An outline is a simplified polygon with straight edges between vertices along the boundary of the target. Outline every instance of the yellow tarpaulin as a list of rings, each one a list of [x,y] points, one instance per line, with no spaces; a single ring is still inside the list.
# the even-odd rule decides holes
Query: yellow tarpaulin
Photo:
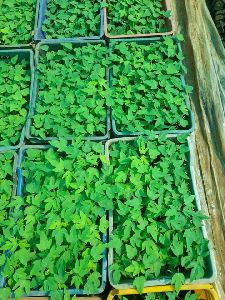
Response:
[[[208,227],[209,236],[213,243],[215,252],[217,272],[217,277],[216,286],[221,300],[225,300],[225,51],[220,37],[214,24],[204,0],[171,0],[172,10],[176,32],[184,33],[185,41],[182,46],[188,71],[186,81],[194,87],[194,91],[191,97],[191,103],[195,116],[195,156],[198,190],[200,194],[203,210],[209,216]]]

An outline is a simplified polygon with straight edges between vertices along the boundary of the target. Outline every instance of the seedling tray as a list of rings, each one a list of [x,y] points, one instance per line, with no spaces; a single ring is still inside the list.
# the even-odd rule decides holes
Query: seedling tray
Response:
[[[189,114],[188,117],[188,121],[189,125],[187,129],[169,130],[151,130],[156,134],[164,133],[167,134],[180,134],[189,133],[193,132],[194,128],[194,116],[192,110],[191,112],[190,104],[188,96],[186,96],[185,99],[185,104],[187,105]],[[156,38],[150,38],[142,39],[144,38],[130,39],[115,39],[110,41],[109,46],[110,54],[113,54],[114,44],[120,42],[135,42],[138,44],[144,45],[148,45],[156,42],[163,41],[163,39],[159,37],[154,37]],[[117,129],[117,126],[116,121],[113,117],[113,113],[112,115],[111,119],[112,125],[113,136],[117,137],[132,136],[147,135],[143,132],[132,132],[124,131],[122,132]],[[109,84],[110,88],[112,85],[113,73],[113,69],[112,67],[109,71]],[[176,38],[173,38],[177,46],[177,51],[178,53],[182,53],[181,45],[180,44]],[[180,77],[181,78],[182,84],[185,89],[186,84],[185,81],[184,76],[182,73]],[[113,108],[112,107],[112,112],[113,112]]]
[[[23,178],[21,165],[24,158],[24,155],[28,148],[29,149],[37,149],[46,150],[53,146],[47,145],[25,145],[21,147],[18,156],[18,160],[16,156],[14,171],[15,170],[17,170],[17,186],[16,195],[22,197],[23,195],[23,190],[24,182]],[[106,248],[103,253],[102,264],[102,270],[101,285],[97,291],[96,290],[95,294],[99,294],[103,292],[105,288],[106,284],[107,264],[107,253]],[[24,297],[31,297],[48,296],[48,292],[43,291],[33,290],[28,295],[24,295]],[[72,295],[86,295],[83,289],[72,289],[72,288],[67,291]],[[102,234],[102,239],[103,243],[107,243],[107,234]],[[1,277],[0,283],[0,287],[4,287],[5,280]]]
[[[20,60],[21,59],[27,59],[30,63],[31,78],[30,81],[30,99],[28,104],[27,102],[27,107],[30,105],[33,91],[34,75],[34,58],[33,51],[28,49],[10,49],[12,50],[7,49],[4,50],[0,50],[0,57],[7,57],[5,56],[12,57],[18,54]],[[20,148],[24,141],[25,135],[25,123],[24,126],[22,130],[21,129],[21,134],[19,142],[17,145],[13,146],[8,145],[4,146],[0,146],[0,151],[14,150]],[[27,108],[27,118],[28,116],[28,110],[30,110]]]
[[[58,137],[51,137],[41,138],[33,136],[31,134],[32,117],[33,117],[35,113],[35,109],[36,101],[38,94],[38,77],[36,72],[35,71],[34,80],[34,86],[32,96],[29,113],[28,118],[26,125],[25,137],[30,141],[35,144],[47,143],[47,142],[58,139],[56,138]],[[111,126],[110,115],[110,108],[106,106],[106,131],[105,135],[99,136],[93,136],[85,137],[84,140],[88,140],[99,141],[108,139],[110,135]],[[41,51],[40,49],[41,45],[48,45],[51,50],[56,50],[60,49],[61,45],[56,41],[51,41],[47,42],[48,41],[39,43],[36,49],[35,54],[35,65],[36,69],[38,67],[39,57],[41,55]],[[78,39],[79,40],[74,40],[70,42],[76,47],[82,47],[83,45],[92,44],[100,44],[105,45],[107,44],[103,41],[99,41],[95,40],[91,41],[86,41]],[[69,136],[65,139],[69,140],[72,140],[72,136]],[[106,72],[106,80],[108,80],[108,69]]]
[[[216,275],[215,260],[213,250],[210,241],[208,246],[209,250],[209,255],[206,259],[205,264],[206,262],[206,275],[201,279],[190,282],[189,278],[186,279],[185,284],[207,284],[215,282]],[[189,171],[191,178],[191,186],[192,192],[195,196],[196,202],[196,210],[199,211],[201,210],[201,206],[200,199],[198,195],[195,176],[195,170],[193,160],[192,162],[193,153],[190,136],[187,141],[189,148],[188,158],[189,162]],[[113,264],[114,256],[114,252],[112,248],[110,248],[108,254],[108,271],[110,284],[117,289],[129,289],[134,288],[132,279],[121,279],[119,284],[114,284],[112,277],[112,272],[109,267]],[[172,277],[164,277],[153,279],[146,281],[144,285],[145,287],[160,286],[170,284]],[[114,143],[121,141],[127,142],[132,141],[136,139],[135,137],[126,137],[122,138],[109,139],[106,143],[105,148],[106,158],[110,161],[110,146]],[[113,231],[113,211],[109,211],[109,241],[111,235]],[[204,236],[207,240],[207,235],[206,226],[203,220],[202,231]],[[168,137],[172,139],[176,137],[175,135],[168,135]]]
[[[202,300],[200,299],[213,300],[219,300],[217,293],[213,286],[208,284],[198,285],[190,284],[192,285],[183,285],[180,290],[183,291],[193,291],[195,295],[196,294],[199,295],[197,299]],[[114,290],[111,290],[107,298],[107,300],[113,300],[117,296],[131,296],[138,295],[138,293],[136,289],[126,289],[122,290],[122,289],[118,290],[112,289]],[[174,290],[174,286],[166,285],[164,286],[158,286],[148,287],[144,288],[142,294],[163,293],[163,294],[167,292],[173,292]]]
[[[108,28],[108,16],[110,13],[109,9],[106,7],[105,6],[103,10],[104,14],[104,31],[106,38],[110,39],[125,38],[144,38],[158,36],[172,35],[174,31],[173,28],[173,23],[171,18],[172,17],[164,19],[166,20],[166,28],[169,30],[165,32],[153,33],[142,34],[140,33],[134,34],[130,34],[114,35],[109,33]],[[163,9],[166,10],[171,10],[170,0],[163,0]],[[107,6],[107,0],[104,0],[104,1]]]
[[[31,39],[30,43],[26,44],[11,44],[13,45],[5,44],[0,44],[0,51],[1,49],[1,48],[5,50],[8,49],[16,49],[14,48],[18,49],[22,48],[23,49],[33,49],[35,45],[34,45],[33,41],[34,37],[34,32],[33,30],[30,38],[30,41]],[[38,17],[37,11],[38,13],[39,0],[37,0],[36,9],[36,11],[34,10],[35,17],[33,21],[33,26],[35,25],[36,28],[37,20],[37,15]]]
[[[34,41],[37,42],[42,40],[49,41],[55,40],[56,41],[60,43],[65,42],[73,42],[75,38],[76,39],[93,40],[98,40],[102,38],[104,34],[104,26],[103,22],[104,20],[103,11],[104,10],[100,9],[100,22],[99,27],[100,25],[99,31],[99,35],[97,36],[74,37],[68,38],[48,39],[47,40],[44,33],[42,30],[42,26],[45,19],[45,13],[47,9],[47,0],[38,0],[37,7],[36,15],[36,19],[34,33]]]

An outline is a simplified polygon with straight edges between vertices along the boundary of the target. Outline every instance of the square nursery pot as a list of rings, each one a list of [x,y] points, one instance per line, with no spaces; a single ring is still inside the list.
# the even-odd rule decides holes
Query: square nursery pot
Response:
[[[31,134],[32,118],[35,113],[35,108],[36,102],[38,95],[38,77],[35,71],[34,78],[34,85],[31,102],[28,118],[26,125],[25,136],[29,141],[35,144],[43,144],[53,140],[57,140],[59,137],[48,137],[44,138],[33,136]],[[39,61],[39,58],[42,54],[40,49],[41,45],[45,45],[49,46],[49,49],[55,51],[59,50],[62,47],[58,41],[45,41],[38,43],[35,53],[35,68],[37,69]],[[84,138],[84,140],[100,141],[108,139],[110,135],[111,126],[110,113],[110,108],[106,106],[106,122],[105,120],[106,127],[106,131],[104,135],[100,136],[89,136]],[[93,41],[87,40],[82,40],[78,39],[70,42],[76,47],[81,47],[88,44],[97,44],[106,45],[105,41],[91,40]],[[69,136],[64,139],[68,140],[72,140],[72,136]],[[108,70],[106,70],[106,79],[108,82]]]
[[[194,131],[194,116],[192,110],[191,110],[188,96],[187,94],[184,101],[187,106],[188,110],[188,128],[186,129],[179,129],[175,130],[175,129],[156,130],[152,130],[155,134],[159,134],[163,133],[168,134],[179,134],[190,133]],[[126,42],[130,43],[135,42],[138,44],[143,45],[148,45],[161,41],[163,41],[163,38],[159,37],[154,37],[156,38],[151,38],[123,39],[115,39],[110,41],[109,44],[109,50],[111,55],[114,51],[114,47],[115,43],[121,43]],[[112,128],[113,136],[118,137],[132,136],[147,135],[143,132],[137,132],[119,131],[117,127],[116,119],[113,118],[113,114],[111,114],[111,123]],[[113,68],[109,68],[109,84],[110,88],[112,86],[113,74]],[[174,37],[173,39],[177,46],[177,53],[182,53],[182,49],[180,44],[178,40]],[[186,84],[185,79],[183,74],[180,76],[183,87],[185,88]],[[112,111],[113,113],[113,109],[112,107]]]
[[[189,285],[182,285],[180,291],[187,291],[185,292],[191,291],[199,297],[196,299],[202,300],[200,299],[211,300],[219,300],[218,296],[216,291],[212,285],[208,284],[198,285],[193,284]],[[129,296],[134,297],[139,294],[138,293],[136,289],[112,289],[109,293],[107,299],[108,300],[120,299],[119,298],[119,297],[124,296],[128,298],[129,300]],[[152,294],[157,293],[164,294],[168,292],[173,292],[174,290],[174,286],[169,285],[165,285],[163,286],[159,286],[145,287],[142,292],[142,295],[147,294]],[[185,298],[180,298],[178,299],[182,300]]]
[[[67,38],[47,39],[46,38],[44,33],[42,30],[42,26],[45,19],[45,14],[47,10],[47,4],[48,0],[38,0],[37,7],[36,15],[36,19],[34,33],[34,41],[37,42],[42,40],[46,41],[50,41],[54,40],[60,42],[58,43],[67,42],[71,42],[75,39],[93,40],[97,40],[102,38],[104,34],[104,26],[103,22],[104,20],[103,13],[103,9],[100,8],[99,14],[100,14],[99,34],[100,35],[95,36],[91,36],[77,37],[78,36]],[[73,25],[76,26],[76,23]]]
[[[166,32],[152,33],[140,34],[142,33],[132,34],[122,34],[118,35],[110,34],[108,30],[108,17],[110,13],[109,8],[105,7],[103,8],[104,16],[104,31],[106,38],[110,39],[121,38],[145,38],[150,37],[161,36],[172,35],[174,32],[172,18],[170,17],[165,19],[166,21],[165,23],[167,30]],[[163,10],[171,10],[171,0],[162,0],[163,8]],[[107,0],[104,0],[105,4],[106,6],[107,4]]]
[[[17,182],[16,195],[21,197],[23,196],[23,192],[24,180],[23,178],[21,165],[24,158],[24,155],[28,148],[29,149],[37,149],[46,150],[50,148],[52,146],[46,145],[31,145],[27,146],[23,145],[20,149],[18,156],[15,160],[14,166],[14,170],[16,170],[17,174]],[[104,290],[106,285],[107,267],[107,253],[106,248],[103,252],[103,256],[101,264],[102,273],[101,280],[101,285],[98,290],[96,290],[95,294],[101,294]],[[36,290],[31,290],[31,291],[28,295],[24,295],[24,297],[39,297],[48,296],[48,292]],[[74,295],[86,295],[83,289],[75,289],[71,288],[67,290],[71,296]],[[5,281],[3,277],[0,277],[0,288],[4,287]],[[102,234],[102,239],[103,243],[107,243],[107,234]],[[98,299],[93,299],[96,300]]]
[[[212,283],[216,280],[216,271],[214,254],[212,245],[209,240],[208,250],[209,248],[209,254],[205,261],[206,270],[205,271],[205,276],[202,278],[191,282],[189,278],[186,279],[185,284],[192,285],[197,285],[195,284],[202,285]],[[191,186],[192,192],[195,196],[196,202],[196,210],[199,211],[201,210],[201,205],[199,196],[197,191],[194,162],[193,163],[192,156],[193,152],[191,138],[190,140],[190,136],[187,141],[189,148],[188,158],[189,162],[189,172],[191,180]],[[113,264],[114,258],[114,252],[111,247],[108,252],[108,273],[110,284],[116,289],[134,289],[133,283],[133,279],[128,279],[122,278],[118,284],[115,284],[112,277],[112,272],[109,267]],[[172,277],[162,277],[164,276],[158,278],[147,280],[144,285],[144,287],[164,286],[170,284]],[[125,137],[123,138],[117,138],[107,141],[105,146],[106,158],[110,161],[110,146],[114,143],[121,141],[127,142],[132,141],[136,139],[135,137]],[[112,210],[109,214],[109,241],[111,235],[113,231],[113,214]],[[208,239],[207,235],[206,226],[203,220],[202,230],[203,236]],[[173,135],[169,136],[172,139],[177,136]]]
[[[11,50],[9,49],[33,49],[35,46],[33,41],[34,39],[34,29],[30,37],[30,43],[26,44],[14,44],[10,45],[6,44],[0,44],[0,51],[1,49],[1,48],[5,50],[7,49]],[[33,27],[34,28],[36,28],[38,12],[39,2],[39,0],[37,0],[36,9],[34,9],[33,14],[34,14]]]
[[[2,56],[3,57],[15,57],[17,54],[20,60],[25,59],[30,62],[30,73],[31,71],[30,80],[30,87],[29,100],[27,104],[27,107],[30,107],[33,90],[34,78],[34,58],[33,51],[29,49],[14,49],[10,48],[12,49],[0,49],[0,60]],[[0,151],[13,150],[17,149],[21,147],[24,141],[25,135],[25,126],[26,124],[25,123],[23,129],[22,127],[19,143],[16,145],[12,145],[0,146]],[[29,108],[27,108],[27,117],[28,119]]]

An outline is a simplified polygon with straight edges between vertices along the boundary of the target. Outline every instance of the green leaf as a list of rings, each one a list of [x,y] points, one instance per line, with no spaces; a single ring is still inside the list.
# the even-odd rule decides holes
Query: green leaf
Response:
[[[137,249],[129,245],[126,245],[126,250],[127,256],[129,259],[133,259],[137,254]]]
[[[40,233],[40,242],[41,243],[37,244],[37,248],[41,251],[43,251],[49,249],[50,249],[52,242],[52,240],[47,238],[46,234],[42,231]]]
[[[191,271],[190,278],[191,283],[193,281],[204,277],[204,269],[200,264],[196,262],[194,266]]]
[[[14,253],[15,258],[16,258],[25,266],[27,265],[29,260],[35,255],[31,253],[28,249],[23,248],[21,249],[20,249]]]
[[[120,270],[116,270],[112,272],[113,280],[114,284],[119,284],[121,278],[121,274]]]
[[[11,291],[9,287],[5,288],[0,288],[0,300],[5,300],[9,298],[11,294]]]
[[[63,47],[66,49],[72,50],[73,48],[73,47],[72,43],[62,43]]]
[[[184,37],[183,34],[176,34],[176,39],[177,37],[178,41],[184,41]]]
[[[105,233],[106,233],[109,223],[105,216],[104,216],[100,219],[100,223],[99,228],[100,232]]]
[[[183,241],[179,239],[177,234],[173,237],[172,246],[171,244],[171,249],[176,256],[181,256],[183,253]]]
[[[157,295],[154,293],[149,294],[151,293],[147,294],[145,297],[145,300],[156,300]]]
[[[100,281],[99,279],[100,275],[99,273],[95,271],[96,272],[94,272],[88,277],[86,282],[84,286],[84,289],[87,294],[91,294],[96,293],[96,292],[100,285]]]
[[[189,94],[193,92],[193,87],[189,85],[186,85],[185,88],[186,93]]]
[[[138,276],[140,277],[136,277],[133,282],[134,287],[136,288],[139,294],[141,294],[144,288],[144,284],[146,280],[144,276]]]
[[[190,290],[188,293],[187,291],[187,295],[186,293],[184,300],[196,300],[200,297],[199,296],[198,294],[192,294]]]
[[[176,74],[177,73],[177,69],[176,66],[171,63],[172,64],[168,64],[167,69],[167,74],[172,75],[172,74]]]
[[[117,236],[115,236],[117,235],[113,236],[108,244],[108,247],[114,248],[118,255],[119,254],[121,253],[122,242],[121,239]]]
[[[1,254],[0,259],[0,266],[4,265],[5,261],[6,261],[6,257],[5,254]]]
[[[181,287],[185,282],[185,276],[181,273],[175,273],[172,278],[171,283],[172,284],[176,285],[175,286],[175,288],[177,292],[180,291]]]
[[[166,294],[168,298],[168,300],[176,300],[178,295],[178,292],[167,292]]]
[[[42,45],[41,43],[40,49],[47,52],[49,50],[49,46],[47,45]]]
[[[14,64],[16,64],[16,63],[18,59],[18,55],[17,55],[15,56],[11,59],[11,62]]]

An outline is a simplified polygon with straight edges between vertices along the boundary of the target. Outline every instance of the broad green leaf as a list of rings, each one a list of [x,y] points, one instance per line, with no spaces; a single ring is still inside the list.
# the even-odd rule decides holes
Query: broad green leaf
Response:
[[[42,230],[40,233],[40,241],[38,245],[37,243],[37,248],[41,251],[43,251],[49,249],[50,249],[52,243],[51,239],[48,239],[48,238],[44,232]]]
[[[0,300],[5,300],[9,298],[11,294],[11,291],[9,287],[5,288],[0,288]]]
[[[175,273],[172,278],[171,283],[172,284],[176,285],[175,286],[176,291],[178,292],[183,284],[185,283],[185,276],[181,273]]]
[[[108,220],[107,222],[106,217],[102,217],[100,220],[100,224],[99,227],[100,232],[105,233],[106,233],[106,231],[108,227]]]
[[[136,277],[133,282],[134,287],[137,289],[138,293],[142,293],[144,286],[144,284],[146,280],[144,276],[138,276],[140,277]]]
[[[127,256],[129,259],[133,259],[137,254],[137,252],[136,248],[133,247],[129,245],[126,245],[126,250]]]
[[[191,291],[187,292],[187,294],[185,296],[184,300],[196,300],[200,297],[199,296],[198,294],[191,294]]]
[[[121,278],[121,274],[120,270],[116,270],[112,272],[113,280],[115,284],[119,284]]]
[[[191,271],[190,278],[190,280],[191,282],[198,279],[203,278],[204,274],[204,269],[200,264],[196,262],[194,266]]]

